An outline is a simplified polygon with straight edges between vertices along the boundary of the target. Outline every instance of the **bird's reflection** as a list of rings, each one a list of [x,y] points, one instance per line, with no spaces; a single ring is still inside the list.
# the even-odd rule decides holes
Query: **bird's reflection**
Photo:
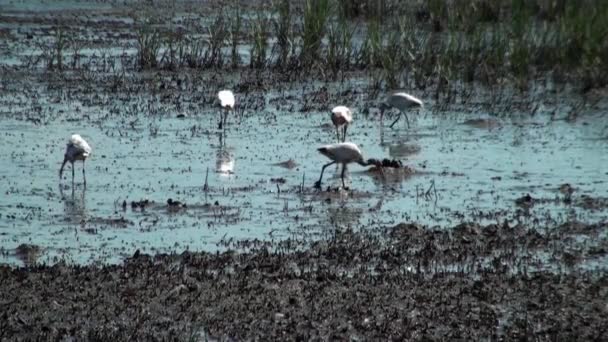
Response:
[[[80,191],[76,192],[73,186],[69,192],[64,192],[62,185],[59,186],[61,198],[64,204],[64,211],[65,217],[68,221],[75,222],[79,222],[86,217],[86,188],[83,188],[81,192]]]
[[[407,132],[403,135],[399,135],[392,138],[386,139],[385,136],[385,131],[383,126],[380,126],[379,136],[380,146],[385,152],[388,148],[388,153],[391,158],[398,159],[405,159],[413,155],[417,154],[421,151],[421,147],[417,140],[414,136],[407,133]]]
[[[229,175],[234,173],[235,163],[235,159],[231,148],[226,145],[226,137],[224,132],[219,132],[219,139],[220,143],[216,155],[216,172],[225,175]]]
[[[400,142],[395,144],[390,144],[388,147],[389,157],[397,159],[404,159],[415,154],[419,153],[421,149],[420,145],[415,142]]]

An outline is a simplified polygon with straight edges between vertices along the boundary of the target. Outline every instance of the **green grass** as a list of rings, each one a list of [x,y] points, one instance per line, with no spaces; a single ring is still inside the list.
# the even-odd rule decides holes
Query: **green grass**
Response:
[[[275,6],[276,18],[273,22],[274,33],[277,40],[276,49],[278,50],[277,55],[278,55],[276,63],[277,66],[283,68],[289,66],[290,57],[296,53],[293,50],[295,47],[292,22],[290,0],[280,0]]]
[[[267,63],[267,53],[266,53],[268,46],[269,30],[270,20],[267,13],[262,11],[258,11],[255,20],[252,21],[251,26],[252,26],[250,31],[253,35],[253,40],[251,48],[251,53],[250,66],[253,68],[264,68]]]
[[[161,45],[160,33],[149,25],[146,22],[137,32],[137,51],[138,64],[141,69],[152,69],[157,67],[158,63],[157,59]]]
[[[321,53],[322,40],[325,36],[327,22],[330,16],[330,4],[329,0],[306,0],[304,11],[303,26],[301,35],[302,41],[302,49],[300,55],[300,63],[304,66],[309,66],[318,61]]]
[[[335,78],[340,70],[349,70],[353,56],[353,37],[355,30],[352,24],[344,17],[340,17],[339,19],[331,22],[328,28],[327,38],[328,42],[326,50],[326,56],[327,64],[330,68]]]
[[[238,52],[238,47],[239,39],[241,32],[242,20],[241,11],[240,0],[234,0],[234,7],[230,28],[231,57],[231,64],[232,68],[236,68],[240,65],[241,61],[240,56]]]
[[[156,27],[146,22],[137,31],[138,64],[141,69],[165,68],[173,70],[182,66],[201,68],[244,67],[238,52],[238,43],[250,46],[251,58],[246,65],[256,68],[277,67],[324,77],[330,73],[335,79],[340,72],[358,69],[376,70],[381,85],[387,88],[411,86],[423,89],[432,83],[441,84],[441,89],[449,89],[449,84],[459,81],[469,84],[480,82],[490,85],[509,80],[522,86],[537,76],[558,73],[570,80],[584,79],[590,87],[604,86],[608,81],[608,0],[473,0],[373,1],[305,0],[301,5],[288,0],[277,0],[269,5],[244,13],[239,0],[235,0],[229,15],[224,15],[223,10],[203,25],[203,38],[198,27],[182,33],[168,32],[160,33]],[[61,56],[66,46],[62,33],[58,29],[56,46],[49,47],[48,65],[58,69],[64,64]],[[221,50],[228,44],[231,48],[229,54]],[[161,56],[157,55],[161,49],[167,51]],[[273,37],[277,42],[270,46]]]

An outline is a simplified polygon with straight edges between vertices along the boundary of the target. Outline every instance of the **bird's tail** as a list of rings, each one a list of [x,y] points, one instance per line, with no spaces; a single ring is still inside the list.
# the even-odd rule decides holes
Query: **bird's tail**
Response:
[[[68,160],[67,156],[64,156],[64,158],[63,162],[59,171],[59,176],[61,180],[62,176],[62,175],[64,167]]]

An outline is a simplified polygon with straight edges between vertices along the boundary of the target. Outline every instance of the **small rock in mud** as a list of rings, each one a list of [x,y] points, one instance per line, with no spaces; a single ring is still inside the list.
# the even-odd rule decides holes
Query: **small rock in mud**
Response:
[[[132,201],[131,203],[131,207],[134,211],[135,210],[139,208],[143,210],[146,207],[152,203],[153,202],[147,199],[141,199],[143,200],[136,201]],[[124,207],[124,202],[123,205]]]
[[[573,193],[574,192],[574,188],[568,183],[564,183],[566,184],[562,184],[559,188],[560,193],[565,194],[563,195],[568,195]]]
[[[534,200],[530,194],[527,194],[515,200],[515,204],[521,207],[528,208],[532,207],[534,204]]]
[[[15,255],[27,265],[35,264],[35,263],[39,256],[41,250],[39,246],[31,244],[24,244],[19,245],[15,250]]]
[[[168,204],[169,209],[178,209],[185,208],[187,207],[186,203],[180,201],[174,200],[171,198],[170,197],[167,201],[167,206]]]

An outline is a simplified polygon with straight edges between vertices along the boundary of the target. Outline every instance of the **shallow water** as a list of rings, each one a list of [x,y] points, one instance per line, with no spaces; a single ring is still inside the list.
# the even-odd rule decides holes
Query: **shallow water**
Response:
[[[421,114],[410,113],[411,129],[403,121],[388,129],[389,120],[381,125],[374,114],[366,116],[353,103],[332,103],[333,99],[356,98],[360,105],[364,96],[352,92],[369,87],[369,80],[355,78],[333,85],[324,101],[309,94],[327,83],[319,82],[286,85],[264,78],[262,87],[290,88],[261,95],[250,74],[210,72],[197,79],[203,72],[173,75],[153,71],[140,78],[121,57],[134,55],[135,28],[124,6],[87,1],[44,2],[31,0],[0,4],[4,19],[0,26],[8,39],[0,42],[0,104],[0,216],[0,263],[21,264],[14,251],[22,243],[41,246],[40,261],[116,262],[138,249],[144,252],[179,252],[185,250],[222,250],[238,239],[318,238],[332,234],[335,228],[365,228],[413,221],[447,228],[463,221],[494,222],[506,220],[542,227],[567,220],[606,221],[606,211],[585,209],[576,204],[581,195],[607,199],[608,131],[605,121],[606,102],[593,108],[573,123],[554,119],[568,116],[560,95],[544,99],[543,94],[533,94],[541,109],[536,113],[501,113],[510,119],[494,118],[478,108],[496,99],[480,98],[465,111],[434,113],[432,100],[419,93],[428,105]],[[367,157],[399,159],[416,171],[414,175],[370,173],[358,165],[349,166],[347,191],[318,191],[312,188],[326,159],[315,150],[319,145],[336,142],[327,111],[338,104],[354,106],[355,123],[348,130],[350,140],[360,145]],[[91,44],[82,47],[79,65],[88,67],[67,72],[65,77],[43,71],[43,60],[30,66],[42,68],[30,75],[26,62],[42,52],[38,43],[53,41],[55,21],[69,24]],[[68,137],[78,132],[93,146],[93,153],[86,163],[88,187],[82,185],[82,163],[76,163],[75,187],[71,187],[71,169],[68,165],[61,184],[57,176]],[[231,116],[224,139],[217,128],[218,112],[208,101],[221,86],[233,88],[236,83],[246,89],[237,92],[237,102],[244,98],[245,115]],[[328,167],[323,184],[334,189],[340,185],[340,168]],[[144,210],[122,209],[121,203],[143,200],[155,202]],[[531,208],[517,207],[514,201],[528,193],[537,200]],[[568,182],[574,189],[572,204],[567,204],[558,188]],[[126,67],[123,83],[115,93],[109,92],[108,78],[117,80]],[[187,203],[187,209],[169,210],[165,202],[170,198]],[[249,46],[238,45],[242,59],[248,60]],[[292,169],[276,165],[291,159],[298,165]],[[64,63],[71,63],[71,51],[66,51]],[[203,190],[208,169],[208,190]],[[540,87],[549,94],[556,90]],[[554,117],[548,111],[559,109]],[[201,13],[195,19],[207,18]]]
[[[41,246],[40,261],[53,262],[58,258],[76,262],[115,262],[139,249],[143,252],[164,252],[188,250],[217,250],[233,239],[277,239],[303,236],[310,237],[328,235],[334,227],[360,228],[371,225],[391,225],[405,220],[447,227],[463,221],[495,222],[507,219],[535,224],[576,219],[588,222],[606,220],[606,212],[586,210],[563,203],[558,187],[567,182],[575,188],[574,197],[584,194],[599,198],[608,194],[606,143],[600,117],[592,114],[575,123],[545,120],[538,116],[533,119],[498,121],[499,125],[490,129],[461,124],[468,118],[479,117],[484,114],[410,114],[413,126],[409,130],[403,121],[392,130],[381,126],[374,116],[365,118],[355,112],[355,123],[349,130],[349,140],[358,143],[367,157],[400,159],[417,171],[410,177],[374,174],[357,165],[350,165],[347,180],[350,191],[317,191],[312,187],[326,159],[315,151],[317,146],[335,141],[335,131],[328,124],[328,113],[251,112],[240,119],[231,115],[225,137],[220,143],[216,110],[207,111],[177,119],[176,112],[152,118],[142,113],[132,125],[120,119],[92,119],[91,123],[68,120],[41,125],[3,118],[0,130],[0,190],[4,195],[0,200],[0,243],[5,252],[0,262],[16,263],[14,249],[23,243]],[[71,187],[71,171],[69,163],[60,184],[58,172],[67,139],[72,132],[81,134],[93,146],[93,155],[86,161],[87,188],[82,185],[82,163],[76,162],[75,187]],[[527,210],[516,207],[514,200],[527,193],[544,201]],[[332,166],[325,171],[324,186],[340,186],[340,169]],[[155,202],[144,210],[122,209],[121,203],[148,199]],[[185,202],[188,208],[171,211],[165,203],[168,198]],[[290,169],[275,165],[293,158],[298,167]],[[209,190],[203,190],[207,169]],[[283,178],[286,183],[272,181]]]

